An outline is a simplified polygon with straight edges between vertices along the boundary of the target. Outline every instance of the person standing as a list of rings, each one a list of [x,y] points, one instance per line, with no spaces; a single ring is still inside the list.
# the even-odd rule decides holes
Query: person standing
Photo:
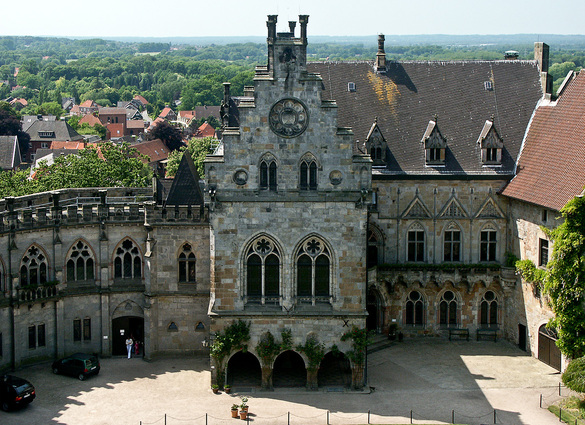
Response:
[[[133,346],[133,341],[131,337],[129,337],[126,339],[126,343],[128,359],[132,358],[131,357],[132,350]]]

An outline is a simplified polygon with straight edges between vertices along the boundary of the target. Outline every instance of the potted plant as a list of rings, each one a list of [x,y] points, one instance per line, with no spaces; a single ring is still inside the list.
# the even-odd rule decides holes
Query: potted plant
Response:
[[[241,397],[241,402],[242,402],[240,406],[241,410],[248,412],[248,407],[247,403],[248,399],[247,397]]]
[[[233,404],[231,408],[231,412],[232,418],[236,418],[238,417],[238,413],[239,405],[237,404]]]
[[[211,387],[214,394],[217,394],[219,391],[219,385],[215,384],[214,383]]]
[[[228,384],[224,386],[224,390],[226,394],[230,394],[231,392],[231,385]]]
[[[240,419],[245,420],[247,419],[247,413],[249,413],[245,410],[240,410],[239,413]]]

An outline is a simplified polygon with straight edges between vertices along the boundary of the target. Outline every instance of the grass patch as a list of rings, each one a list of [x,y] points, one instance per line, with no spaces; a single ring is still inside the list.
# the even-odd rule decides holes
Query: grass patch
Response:
[[[548,407],[549,411],[557,416],[564,422],[571,425],[585,425],[585,402],[577,397],[573,396],[561,401],[560,406],[552,405]]]

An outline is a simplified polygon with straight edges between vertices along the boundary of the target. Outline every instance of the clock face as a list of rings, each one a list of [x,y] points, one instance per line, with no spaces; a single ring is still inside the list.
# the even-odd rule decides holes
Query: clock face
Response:
[[[276,135],[286,138],[293,138],[302,134],[306,129],[308,125],[308,113],[306,107],[298,100],[288,98],[290,99],[283,99],[274,104],[270,110],[269,119],[270,128]]]

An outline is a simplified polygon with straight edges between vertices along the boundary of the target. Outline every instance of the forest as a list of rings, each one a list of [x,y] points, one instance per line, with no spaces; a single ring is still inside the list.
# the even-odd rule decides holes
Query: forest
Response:
[[[28,106],[22,110],[22,114],[50,113],[57,115],[64,114],[60,106],[63,97],[72,97],[79,103],[90,98],[102,106],[115,106],[117,102],[129,100],[138,93],[149,101],[148,112],[155,116],[167,105],[180,101],[179,110],[188,110],[198,105],[219,105],[223,93],[222,82],[230,81],[233,95],[242,95],[244,85],[252,85],[255,65],[266,63],[266,45],[258,43],[209,44],[200,45],[150,41],[131,42],[97,39],[79,39],[36,37],[0,37],[0,83],[0,98],[19,97],[28,100]],[[502,59],[504,50],[518,50],[521,59],[532,59],[533,46],[523,41],[516,44],[512,43],[467,45],[463,44],[412,44],[398,45],[386,42],[386,53],[389,60],[485,60]],[[308,47],[309,60],[353,61],[358,60],[371,60],[375,57],[376,44],[342,42],[310,43]],[[551,72],[557,89],[569,70],[577,70],[585,65],[585,44],[572,44],[551,45]],[[19,86],[11,91],[13,85]]]

